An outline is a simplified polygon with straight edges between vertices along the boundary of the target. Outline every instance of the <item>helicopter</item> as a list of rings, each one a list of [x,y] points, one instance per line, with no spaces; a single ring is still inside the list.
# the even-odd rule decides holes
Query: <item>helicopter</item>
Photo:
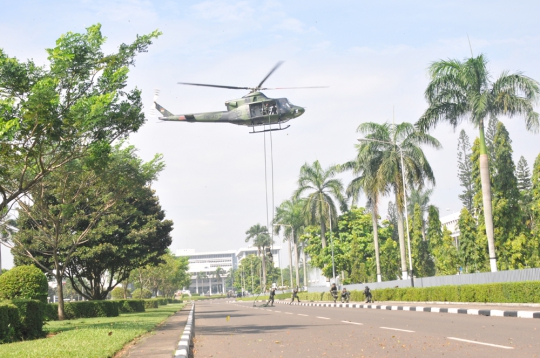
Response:
[[[185,85],[220,88],[249,90],[250,92],[241,98],[225,101],[226,111],[207,112],[176,115],[172,113],[154,101],[155,107],[163,116],[157,119],[164,121],[184,122],[229,123],[252,127],[252,133],[260,133],[274,131],[284,130],[290,127],[290,124],[282,128],[282,124],[300,116],[305,112],[305,108],[291,104],[287,98],[269,98],[260,91],[283,89],[318,88],[326,88],[326,86],[296,87],[266,88],[262,87],[264,83],[284,61],[279,61],[260,83],[255,87],[244,87],[178,82],[178,84]],[[255,130],[255,126],[263,126],[263,130]],[[278,128],[271,127],[277,124]],[[269,125],[269,129],[265,128]]]

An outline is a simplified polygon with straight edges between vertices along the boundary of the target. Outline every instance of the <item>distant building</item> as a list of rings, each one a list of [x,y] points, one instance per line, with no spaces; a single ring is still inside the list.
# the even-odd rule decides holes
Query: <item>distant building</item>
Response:
[[[211,294],[219,294],[224,293],[231,288],[226,286],[225,277],[229,275],[232,270],[236,270],[240,262],[249,255],[257,255],[257,248],[250,247],[237,250],[231,250],[207,252],[197,252],[193,249],[181,249],[176,251],[176,256],[188,257],[189,266],[188,271],[191,275],[191,284],[189,288],[191,293],[207,294],[211,290]],[[275,268],[280,266],[280,247],[274,247],[272,251]],[[225,272],[219,280],[216,279],[216,268],[221,267]]]
[[[441,217],[440,219],[442,228],[446,227],[451,233],[451,237],[455,240],[454,241],[457,248],[459,244],[459,240],[460,232],[458,224],[460,213],[461,212],[457,212]]]

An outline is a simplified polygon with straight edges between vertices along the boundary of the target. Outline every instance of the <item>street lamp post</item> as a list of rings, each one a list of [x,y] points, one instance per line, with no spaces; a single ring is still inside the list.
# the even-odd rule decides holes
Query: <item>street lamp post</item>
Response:
[[[411,282],[412,287],[414,287],[413,273],[411,251],[411,245],[410,240],[408,219],[407,198],[407,194],[405,178],[405,170],[403,156],[403,151],[400,145],[396,143],[367,138],[362,138],[357,140],[360,141],[376,142],[380,143],[394,145],[399,149],[402,171],[401,169],[402,175],[403,186],[404,196],[405,218],[407,232],[408,250],[409,266],[409,270]]]
[[[331,241],[331,249],[332,263],[333,277],[334,283],[336,283],[335,268],[334,259],[333,240],[332,223],[331,208],[329,203],[325,201],[318,199],[313,199],[311,200],[316,200],[324,203],[328,205],[329,213],[330,233],[331,233],[330,237]]]

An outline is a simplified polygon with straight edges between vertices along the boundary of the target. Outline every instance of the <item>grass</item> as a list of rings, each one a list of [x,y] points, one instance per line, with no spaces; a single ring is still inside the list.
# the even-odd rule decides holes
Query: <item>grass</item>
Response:
[[[49,335],[55,335],[43,339],[21,342],[0,345],[0,357],[38,357],[42,358],[49,357],[75,358],[92,357],[112,357],[128,343],[137,337],[153,329],[157,325],[182,308],[185,304],[169,304],[155,309],[149,309],[145,312],[141,313],[122,314],[117,317],[103,317],[61,321],[52,321],[47,323],[44,329]]]

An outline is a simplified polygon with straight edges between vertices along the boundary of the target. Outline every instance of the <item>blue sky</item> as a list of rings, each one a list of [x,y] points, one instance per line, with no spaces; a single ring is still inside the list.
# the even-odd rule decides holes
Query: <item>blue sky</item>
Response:
[[[291,129],[273,134],[275,205],[288,198],[295,188],[300,165],[319,159],[324,167],[352,159],[357,138],[356,127],[364,121],[382,122],[391,120],[394,106],[396,122],[415,122],[426,107],[423,92],[428,82],[426,69],[431,62],[443,58],[464,58],[470,55],[468,34],[474,54],[486,53],[494,77],[504,70],[518,70],[535,79],[540,79],[539,57],[540,31],[538,24],[539,3],[531,1],[510,2],[496,1],[223,1],[28,1],[10,2],[3,0],[0,15],[0,46],[10,55],[46,63],[45,48],[52,47],[59,36],[67,31],[80,32],[90,25],[99,22],[108,41],[106,47],[110,52],[123,42],[129,42],[137,35],[160,29],[164,33],[137,62],[130,74],[130,85],[142,88],[149,122],[130,141],[139,148],[141,157],[148,159],[158,152],[164,154],[167,167],[155,186],[163,207],[175,224],[173,248],[194,248],[200,251],[237,248],[244,245],[244,232],[256,222],[266,224],[263,143],[262,135],[249,135],[247,129],[238,126],[173,123],[158,124],[151,110],[154,88],[160,88],[160,104],[175,113],[223,110],[225,101],[245,95],[242,91],[177,86],[177,81],[255,86],[278,60],[285,60],[284,64],[266,83],[269,87],[327,85],[328,89],[266,92],[267,96],[286,97],[293,103],[306,107],[306,114],[290,123]],[[464,124],[455,131],[447,125],[442,125],[432,132],[445,146],[441,151],[426,150],[438,182],[431,200],[444,214],[460,210],[455,151],[459,129],[464,128],[472,139],[477,135],[474,128]],[[523,120],[502,118],[514,142],[515,161],[523,154],[530,164],[540,151],[539,136],[525,131]],[[343,175],[344,185],[351,178]],[[1,255],[8,260],[5,248]]]

